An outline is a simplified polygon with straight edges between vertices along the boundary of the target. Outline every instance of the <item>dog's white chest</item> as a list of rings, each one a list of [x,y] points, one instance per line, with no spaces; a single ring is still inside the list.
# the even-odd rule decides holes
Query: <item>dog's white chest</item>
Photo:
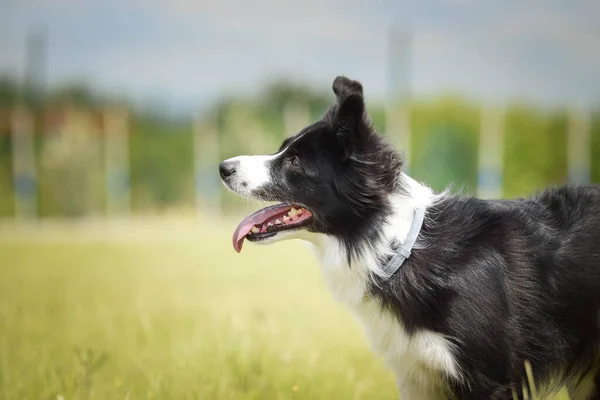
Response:
[[[350,308],[362,323],[368,339],[374,351],[382,357],[395,374],[399,384],[416,384],[421,387],[440,388],[443,375],[447,375],[457,377],[455,362],[448,341],[438,334],[430,331],[421,331],[412,335],[408,335],[398,318],[389,312],[384,310],[373,300],[365,300],[362,304]]]
[[[369,283],[367,269],[359,265],[348,266],[345,261],[335,254],[343,254],[334,248],[317,252],[320,259],[324,278],[335,299],[348,307],[362,324],[373,351],[382,357],[395,374],[402,391],[402,385],[416,385],[422,387],[439,388],[443,374],[459,378],[455,361],[450,349],[450,344],[444,337],[436,333],[428,331],[423,331],[408,335],[399,319],[389,311],[382,309],[376,300],[365,296]]]

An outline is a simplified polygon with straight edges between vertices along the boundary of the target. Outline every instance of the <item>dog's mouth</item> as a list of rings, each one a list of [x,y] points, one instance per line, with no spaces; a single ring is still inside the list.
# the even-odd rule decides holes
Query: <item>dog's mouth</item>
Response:
[[[308,210],[299,206],[284,203],[263,208],[248,216],[238,225],[233,235],[233,248],[240,253],[245,239],[252,241],[258,241],[272,237],[282,231],[300,229],[307,226],[312,217],[312,213]]]

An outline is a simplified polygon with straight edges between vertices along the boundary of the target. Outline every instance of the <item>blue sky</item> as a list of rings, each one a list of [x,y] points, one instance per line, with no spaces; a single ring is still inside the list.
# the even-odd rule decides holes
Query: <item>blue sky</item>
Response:
[[[517,97],[543,104],[576,103],[587,105],[600,102],[600,2],[589,0],[541,1],[445,0],[424,1],[388,0],[306,0],[293,2],[280,0],[0,0],[0,72],[22,74],[24,62],[24,42],[28,30],[42,25],[48,33],[47,81],[52,84],[70,80],[85,80],[104,90],[123,93],[136,99],[163,97],[163,102],[174,107],[199,107],[227,94],[251,94],[272,79],[286,77],[328,90],[335,75],[342,74],[363,81],[367,97],[381,101],[389,90],[388,36],[393,26],[411,33],[410,84],[412,92],[420,97],[446,92],[458,92],[474,98],[498,102]]]

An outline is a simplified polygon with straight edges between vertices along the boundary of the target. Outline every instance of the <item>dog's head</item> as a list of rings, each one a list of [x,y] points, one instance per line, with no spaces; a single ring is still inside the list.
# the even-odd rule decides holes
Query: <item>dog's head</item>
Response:
[[[376,225],[391,211],[388,201],[389,194],[395,189],[403,159],[374,131],[366,112],[361,83],[338,76],[333,83],[333,90],[337,100],[322,119],[308,126],[292,137],[285,140],[278,151],[273,155],[240,156],[223,161],[219,166],[221,178],[228,188],[245,197],[281,203],[260,210],[244,219],[235,231],[233,239],[234,248],[239,252],[245,239],[255,242],[267,243],[293,237],[302,237],[309,233],[320,233],[336,236],[351,247],[361,236],[377,235]]]

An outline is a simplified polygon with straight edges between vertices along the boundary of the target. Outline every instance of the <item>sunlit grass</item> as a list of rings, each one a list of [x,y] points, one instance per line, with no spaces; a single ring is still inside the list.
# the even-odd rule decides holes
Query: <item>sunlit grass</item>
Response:
[[[82,240],[89,232],[73,231],[30,240],[23,233],[20,240],[7,233],[0,243],[0,399],[12,399],[95,399],[397,399],[393,377],[370,352],[358,326],[347,312],[332,300],[323,284],[311,255],[298,242],[259,248],[247,245],[242,255],[236,254],[230,244],[230,229],[203,226],[203,230],[177,229],[172,233],[159,231],[160,241],[148,233],[133,233],[141,239],[136,239],[123,232],[107,241],[97,236],[92,240]]]
[[[157,224],[139,229],[120,229],[99,234],[91,229],[60,229],[43,234],[0,232],[0,399],[390,399],[398,399],[393,377],[370,351],[357,324],[346,310],[334,303],[326,290],[311,255],[298,243],[284,243],[267,247],[246,246],[241,256],[235,253],[230,244],[231,222],[220,226],[205,223],[200,225],[168,226]]]

